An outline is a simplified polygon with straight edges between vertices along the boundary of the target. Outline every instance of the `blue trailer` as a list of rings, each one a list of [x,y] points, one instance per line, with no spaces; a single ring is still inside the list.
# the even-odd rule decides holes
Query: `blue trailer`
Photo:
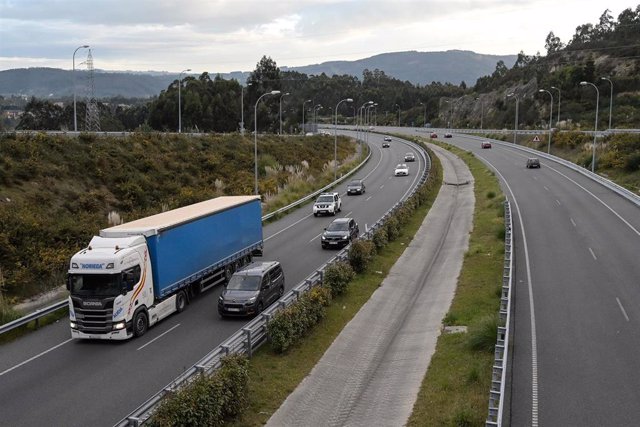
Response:
[[[190,297],[216,284],[226,281],[236,269],[251,261],[252,255],[261,254],[263,245],[260,196],[229,196],[216,198],[101,230],[100,235],[93,238],[88,247],[78,252],[71,260],[69,276],[71,330],[73,338],[123,339],[144,334],[148,327],[174,312],[183,310]]]

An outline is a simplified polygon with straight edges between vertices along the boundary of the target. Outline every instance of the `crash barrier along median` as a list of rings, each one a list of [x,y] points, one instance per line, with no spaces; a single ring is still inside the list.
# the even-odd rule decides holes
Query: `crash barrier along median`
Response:
[[[299,297],[314,287],[322,284],[325,269],[330,265],[336,262],[344,261],[348,262],[348,245],[335,256],[296,286],[289,292],[217,347],[168,385],[149,399],[116,425],[122,427],[128,426],[133,427],[141,425],[152,417],[153,412],[164,398],[170,395],[175,391],[191,383],[201,374],[209,375],[221,367],[221,359],[232,354],[239,354],[251,357],[253,352],[267,341],[267,325],[271,317],[281,310],[297,301]],[[425,163],[425,169],[416,186],[381,217],[376,223],[369,227],[359,238],[370,240],[377,229],[384,226],[387,220],[399,209],[403,207],[404,203],[416,193],[427,181],[431,167],[431,160],[425,148],[418,145],[417,150]]]
[[[502,426],[506,377],[509,345],[510,340],[511,308],[511,301],[513,277],[513,243],[511,210],[508,199],[504,204],[505,226],[505,253],[503,271],[503,279],[499,315],[500,323],[505,326],[498,326],[498,331],[497,342],[495,347],[491,386],[489,398],[489,402],[488,417],[485,426]]]

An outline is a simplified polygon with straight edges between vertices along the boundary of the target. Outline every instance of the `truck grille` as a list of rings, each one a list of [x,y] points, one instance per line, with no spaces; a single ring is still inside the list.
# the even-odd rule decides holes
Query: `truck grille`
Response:
[[[72,297],[73,306],[76,316],[77,329],[82,332],[93,334],[104,334],[112,331],[112,324],[113,304],[114,298],[108,298],[101,300],[93,300],[89,301],[80,299]],[[87,303],[92,303],[89,307]]]

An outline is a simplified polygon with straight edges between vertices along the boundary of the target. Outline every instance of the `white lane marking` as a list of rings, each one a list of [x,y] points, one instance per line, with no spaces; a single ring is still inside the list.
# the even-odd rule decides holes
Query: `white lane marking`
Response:
[[[550,191],[548,187],[547,186],[543,186],[543,187],[546,191]]]
[[[576,227],[577,227],[577,226],[574,220],[572,219],[574,218],[570,218],[570,220],[573,226]]]
[[[627,322],[629,322],[629,318],[619,298],[617,297],[616,296],[616,300],[622,313],[625,318]]]
[[[556,199],[557,200],[555,200],[559,207],[560,205],[561,207],[561,202],[560,201]]]
[[[369,197],[365,199],[365,201],[369,201],[372,197],[373,196],[369,196]]]
[[[32,357],[0,373],[0,377],[28,363],[54,350],[68,343],[74,339],[71,338],[49,349],[44,351],[39,354]]]
[[[312,242],[320,237],[323,233],[321,233],[317,235],[311,239],[308,243],[312,243]]]
[[[537,339],[535,313],[532,284],[531,272],[527,241],[526,236],[523,217],[514,194],[508,183],[504,177],[487,159],[482,156],[478,156],[495,171],[505,184],[510,194],[519,217],[524,249],[529,299],[530,309],[532,368],[532,416],[531,427],[538,427],[538,372],[537,349]]]
[[[597,258],[594,252],[591,248],[588,248],[589,251],[594,259],[595,260],[597,260]]]
[[[612,208],[602,200],[590,191],[566,175],[550,166],[547,166],[547,168],[557,173],[576,185],[594,198],[609,210],[634,232],[640,237],[640,232]]]
[[[140,350],[146,347],[162,337],[170,332],[180,326],[180,324],[179,323],[174,326],[158,336],[147,343],[138,348],[137,350]]]
[[[384,185],[382,185],[381,184],[380,189],[383,189],[384,187]]]
[[[267,241],[272,238],[293,227],[313,215],[314,214],[310,214],[306,216],[297,221],[281,230],[275,233],[264,239],[264,241]]]

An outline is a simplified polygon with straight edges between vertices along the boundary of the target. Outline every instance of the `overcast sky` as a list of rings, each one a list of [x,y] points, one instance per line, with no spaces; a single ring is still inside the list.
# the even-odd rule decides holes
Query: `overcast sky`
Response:
[[[95,68],[107,70],[163,71],[178,72],[190,68],[194,73],[209,72],[252,71],[263,54],[272,57],[279,66],[300,66],[335,60],[354,60],[382,53],[412,50],[424,51],[467,50],[485,54],[546,53],[543,45],[550,30],[565,43],[571,39],[577,26],[588,23],[597,24],[605,9],[609,9],[614,19],[626,8],[635,9],[639,1],[607,0],[297,0],[286,1],[270,0],[0,0],[0,70],[29,67],[48,67],[71,69],[73,52],[79,45],[90,45]],[[77,68],[86,58],[87,50],[81,49],[76,55]]]

